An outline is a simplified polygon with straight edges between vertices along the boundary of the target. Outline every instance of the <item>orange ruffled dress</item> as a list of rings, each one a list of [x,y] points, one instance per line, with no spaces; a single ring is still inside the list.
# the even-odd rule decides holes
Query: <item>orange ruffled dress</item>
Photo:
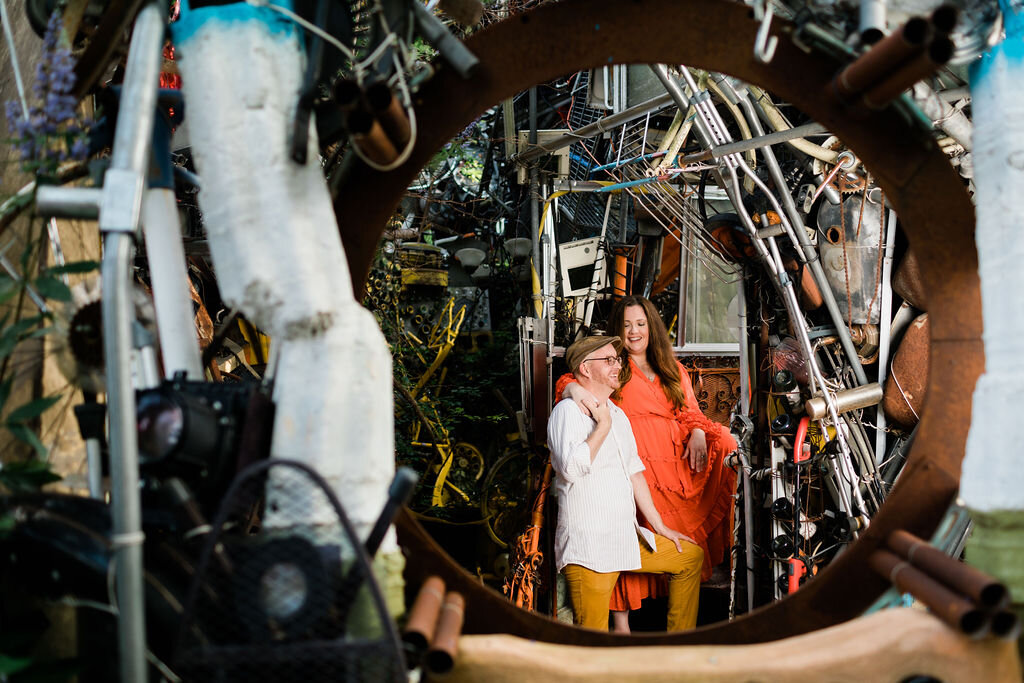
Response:
[[[631,359],[632,375],[621,391],[621,399],[616,402],[629,418],[654,504],[666,525],[691,537],[704,551],[703,581],[711,577],[712,568],[724,559],[732,543],[732,513],[736,479],[736,473],[724,463],[724,457],[736,449],[736,442],[725,427],[701,414],[687,371],[680,364],[681,384],[687,406],[681,411],[674,408],[662,389],[659,378],[650,381]],[[667,595],[667,576],[621,573],[609,607],[617,611],[639,609],[643,598]],[[685,447],[693,428],[700,428],[705,431],[709,464],[702,473],[695,472],[684,457]],[[558,379],[555,396],[561,396],[566,386],[574,380],[570,373]],[[650,527],[642,517],[640,523]]]

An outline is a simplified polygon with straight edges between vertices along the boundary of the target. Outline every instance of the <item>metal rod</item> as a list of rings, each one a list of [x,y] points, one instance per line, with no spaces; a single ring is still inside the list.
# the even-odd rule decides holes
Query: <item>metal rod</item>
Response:
[[[100,228],[108,231],[104,238],[104,255],[101,274],[104,296],[103,321],[110,432],[110,456],[114,554],[119,618],[119,648],[121,681],[147,681],[145,617],[141,515],[138,481],[138,453],[135,420],[135,399],[131,373],[132,325],[131,278],[134,232],[139,225],[106,225],[101,211]],[[143,177],[147,167],[156,108],[158,77],[161,66],[166,14],[157,3],[151,3],[141,10],[136,20],[128,55],[120,111],[113,148],[111,170],[127,171]],[[123,188],[107,187],[105,182],[104,194],[117,192]]]
[[[98,217],[103,190],[99,188],[80,188],[44,185],[38,188],[36,197],[37,209],[40,215],[44,216],[64,218],[94,219]]]
[[[744,533],[745,541],[747,604],[748,613],[753,611],[755,580],[753,537],[753,492],[750,475],[751,465],[743,449],[749,440],[749,435],[745,435],[744,444],[740,444],[741,448],[739,455],[742,467],[742,477],[744,501]],[[738,288],[737,297],[739,332],[740,407],[743,418],[748,418],[750,410],[750,398],[749,345],[747,323],[747,311],[744,282],[746,274],[744,269],[744,277]]]
[[[717,159],[729,154],[741,153],[789,141],[798,138],[821,133],[827,133],[827,129],[824,125],[817,122],[811,122],[797,127],[762,135],[748,139],[719,146],[709,150],[681,157],[677,163],[681,165],[702,161]]]
[[[862,42],[866,44],[874,44],[883,38],[887,24],[887,11],[885,0],[862,0],[860,5],[859,18],[859,30]]]
[[[919,17],[913,17],[847,66],[836,76],[831,85],[833,93],[841,100],[848,101],[883,79],[897,67],[924,50],[930,30],[927,20]]]
[[[546,261],[542,262],[542,258],[545,254],[541,244],[540,223],[540,209],[538,205],[538,171],[536,165],[531,165],[529,171],[528,199],[530,208],[530,220],[532,255],[533,268],[540,278],[541,293],[544,298],[544,311],[543,316],[547,317],[547,289],[546,285],[547,269]],[[529,89],[528,98],[528,143],[532,146],[537,144],[538,135],[537,130],[537,91],[535,86]]]
[[[546,142],[541,145],[532,144],[530,148],[525,151],[511,157],[511,161],[518,163],[526,163],[561,149],[581,140],[595,136],[613,129],[656,110],[669,106],[673,101],[672,97],[666,93],[625,110],[620,113],[605,117],[594,123],[580,128],[571,133]]]
[[[26,97],[24,85],[21,75],[14,38],[9,17],[6,6],[6,0],[0,0],[0,22],[3,26],[4,36],[8,46],[17,90],[22,110],[22,117],[27,121],[29,117],[29,110]]]
[[[878,374],[878,381],[883,387],[887,378],[892,316],[892,296],[891,275],[894,257],[897,216],[895,210],[889,210],[886,232],[886,239],[881,280],[881,303],[879,337]],[[879,408],[876,413],[875,460],[879,464],[884,460],[886,449],[886,429],[887,420],[883,409]]]

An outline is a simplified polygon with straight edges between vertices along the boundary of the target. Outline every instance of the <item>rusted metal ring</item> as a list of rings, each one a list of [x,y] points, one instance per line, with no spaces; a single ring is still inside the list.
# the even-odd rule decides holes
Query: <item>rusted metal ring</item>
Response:
[[[518,609],[459,568],[408,516],[402,523],[401,542],[416,560],[409,563],[409,579],[439,573],[450,587],[467,595],[466,632],[505,632],[550,642],[601,645],[740,643],[774,640],[829,626],[859,615],[889,584],[868,569],[867,558],[896,527],[925,538],[932,533],[956,493],[970,416],[972,389],[983,368],[982,328],[973,208],[958,177],[932,140],[891,108],[855,119],[829,93],[829,84],[841,65],[822,55],[803,53],[789,38],[791,27],[781,20],[772,24],[780,42],[770,66],[756,62],[751,51],[758,25],[746,6],[719,0],[567,0],[518,15],[471,36],[466,45],[481,59],[479,73],[463,81],[444,66],[416,97],[419,137],[408,163],[386,175],[355,164],[341,175],[345,180],[336,190],[335,208],[356,285],[363,282],[381,232],[415,174],[445,142],[487,108],[531,86],[576,70],[614,63],[681,63],[727,73],[761,86],[793,104],[840,136],[869,167],[897,211],[917,256],[929,298],[931,345],[928,399],[906,467],[890,497],[862,537],[812,581],[785,599],[736,620],[683,633],[625,636],[576,629]]]

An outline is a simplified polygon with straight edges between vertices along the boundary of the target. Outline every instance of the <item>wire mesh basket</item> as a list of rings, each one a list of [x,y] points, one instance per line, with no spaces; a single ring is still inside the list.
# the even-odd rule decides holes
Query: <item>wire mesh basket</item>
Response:
[[[332,490],[313,469],[302,463],[275,459],[257,463],[241,473],[228,491],[207,538],[186,599],[175,650],[174,669],[185,681],[337,681],[370,682],[404,680],[405,666],[395,627],[387,612],[380,590],[372,578],[368,556]]]

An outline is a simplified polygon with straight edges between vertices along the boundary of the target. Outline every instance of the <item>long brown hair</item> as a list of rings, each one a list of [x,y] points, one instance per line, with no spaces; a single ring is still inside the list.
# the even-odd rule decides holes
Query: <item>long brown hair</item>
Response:
[[[681,386],[681,377],[679,367],[673,353],[670,339],[665,325],[658,311],[648,299],[636,295],[623,298],[616,302],[611,311],[608,322],[608,335],[619,336],[625,345],[624,317],[626,308],[632,306],[641,306],[648,321],[647,322],[649,340],[646,354],[648,362],[659,379],[666,396],[676,409],[682,410],[686,407],[685,396]],[[620,373],[620,386],[624,386],[632,376],[631,367],[624,346],[623,353],[626,357]],[[616,400],[620,397],[620,389],[616,394]]]

